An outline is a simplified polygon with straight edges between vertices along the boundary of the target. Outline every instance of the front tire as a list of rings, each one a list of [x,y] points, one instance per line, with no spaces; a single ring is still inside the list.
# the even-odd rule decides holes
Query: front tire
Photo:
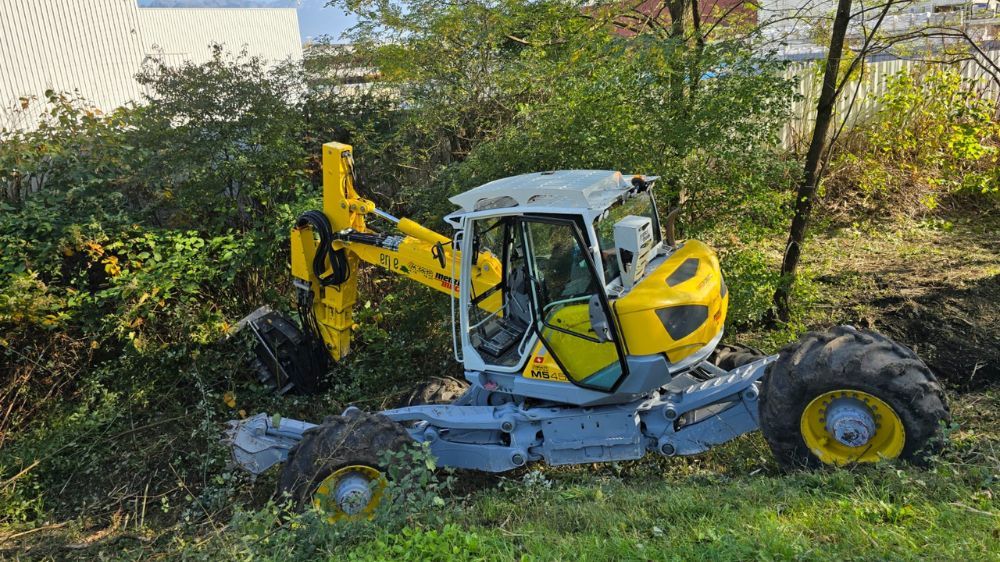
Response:
[[[413,441],[406,430],[399,424],[380,414],[366,413],[353,409],[344,415],[327,417],[324,423],[306,431],[301,441],[291,450],[279,476],[278,493],[289,497],[297,511],[302,511],[311,505],[327,513],[331,521],[372,516],[379,503],[386,484],[381,458],[384,451],[400,451]]]
[[[808,332],[799,341],[784,348],[764,379],[760,400],[760,428],[782,469],[870,462],[894,458],[912,460],[922,458],[939,431],[941,422],[950,419],[945,395],[935,376],[913,351],[880,335],[843,325],[823,332]]]

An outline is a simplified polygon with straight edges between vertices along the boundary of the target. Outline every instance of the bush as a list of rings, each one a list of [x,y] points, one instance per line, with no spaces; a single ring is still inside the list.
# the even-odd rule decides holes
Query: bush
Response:
[[[440,530],[416,528],[404,528],[401,533],[380,536],[370,543],[364,545],[348,553],[346,560],[355,561],[411,561],[430,562],[495,560],[500,558],[485,538],[473,532],[466,531],[454,524],[446,524]]]
[[[956,69],[936,67],[917,67],[909,72],[902,72],[888,79],[886,91],[877,101],[879,109],[873,119],[849,132],[837,147],[838,155],[831,164],[829,176],[823,183],[826,210],[834,218],[841,221],[922,215],[963,202],[991,205],[1000,201],[1000,124],[995,119],[997,105],[965,81]]]
[[[784,197],[775,197],[796,178],[792,161],[782,159],[776,149],[777,137],[792,98],[790,83],[780,76],[780,63],[755,55],[738,44],[724,42],[701,53],[699,63],[706,77],[680,101],[673,95],[670,77],[674,67],[689,56],[683,49],[649,38],[622,39],[609,36],[603,39],[586,34],[571,40],[575,59],[586,71],[574,66],[572,74],[562,74],[563,61],[541,61],[532,67],[535,73],[549,76],[546,87],[536,94],[537,101],[520,105],[510,127],[473,149],[467,160],[449,169],[442,180],[452,193],[504,176],[549,169],[608,169],[659,175],[658,194],[662,211],[686,199],[681,223],[689,234],[709,231],[718,223],[728,223],[737,217],[748,224],[759,224],[771,232],[785,218]]]
[[[720,260],[722,269],[729,292],[729,308],[726,321],[728,327],[744,327],[759,323],[766,315],[772,307],[772,297],[780,281],[780,276],[773,263],[764,252],[756,248],[737,246],[723,253]]]
[[[278,401],[255,388],[244,374],[246,349],[225,339],[235,320],[263,303],[286,310],[290,304],[287,249],[288,228],[302,211],[319,207],[319,143],[333,140],[362,142],[357,159],[375,188],[391,182],[392,151],[378,152],[395,141],[387,98],[374,93],[344,102],[325,74],[311,74],[294,65],[272,68],[245,54],[229,55],[217,50],[211,62],[171,67],[154,62],[138,77],[149,92],[146,105],[101,114],[84,100],[50,91],[44,100],[26,100],[48,116],[37,130],[0,132],[0,336],[0,482],[41,461],[0,492],[0,521],[23,521],[66,512],[82,513],[107,503],[113,489],[119,506],[136,509],[151,488],[169,506],[200,504],[228,455],[218,441],[220,423],[245,409],[329,411],[330,398]],[[384,328],[359,339],[385,360],[379,368],[397,387],[422,373],[399,370],[400,330],[387,337]],[[412,333],[410,340],[434,348],[447,337],[428,338],[420,307],[394,307],[392,297],[372,308]],[[352,399],[369,398],[384,380],[346,374],[337,392]],[[439,372],[443,353],[424,353],[416,345],[408,348],[418,368]],[[388,296],[377,273],[370,281],[373,297]],[[441,309],[425,291],[414,300]],[[168,507],[165,517],[201,508]],[[89,483],[54,496],[75,479]],[[183,447],[176,444],[176,434],[186,434]]]
[[[168,471],[149,470],[161,460],[178,460],[178,473],[191,475],[190,487],[197,488],[207,475],[187,470],[221,462],[216,423],[228,413],[220,397],[243,359],[242,349],[217,345],[234,320],[262,301],[284,292],[287,226],[301,208],[315,205],[316,188],[308,179],[299,113],[279,71],[264,72],[262,62],[239,57],[229,60],[220,54],[203,66],[149,68],[142,79],[151,91],[150,105],[102,114],[89,108],[86,101],[50,91],[41,103],[47,116],[37,130],[0,132],[0,247],[0,402],[0,482],[39,459],[38,465],[0,493],[0,521],[107,501],[99,495],[118,488],[125,498],[177,478]],[[174,429],[192,432],[184,447],[172,449],[168,440],[146,439],[137,448],[135,436],[172,418]],[[30,511],[17,507],[29,488],[39,494]],[[70,486],[68,496],[55,498],[75,478],[85,478],[90,486]],[[142,481],[122,477],[129,470],[151,476]],[[226,86],[228,96],[217,96],[218,86]]]

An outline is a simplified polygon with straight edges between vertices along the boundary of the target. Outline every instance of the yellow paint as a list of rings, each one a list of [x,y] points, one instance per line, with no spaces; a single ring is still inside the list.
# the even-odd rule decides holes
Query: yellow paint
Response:
[[[568,376],[577,382],[584,382],[588,377],[609,366],[620,362],[615,344],[611,342],[597,343],[572,334],[547,327],[542,330],[542,335],[548,346],[562,362]],[[547,317],[546,322],[551,325],[571,332],[592,338],[597,337],[590,324],[589,305],[585,303],[563,306]]]
[[[304,281],[309,281],[312,276],[312,264],[318,247],[318,243],[314,238],[311,227],[293,228],[290,233],[291,249],[291,271],[293,276]]]
[[[728,291],[724,297],[721,293],[722,277],[718,260],[711,248],[699,241],[688,240],[626,295],[612,303],[624,339],[627,352],[632,355],[645,355],[665,353],[672,362],[678,362],[708,344],[724,328],[728,303]],[[680,305],[704,305],[708,307],[708,318],[699,328],[679,340],[672,340],[656,312],[660,308]],[[671,287],[666,284],[667,278],[688,258],[698,258],[699,266],[695,275],[688,280]]]
[[[858,462],[874,462],[898,457],[905,444],[905,430],[899,417],[892,407],[882,400],[869,393],[850,389],[844,389],[824,393],[810,402],[804,410],[800,419],[800,430],[806,445],[825,464],[841,465]],[[826,430],[825,415],[827,406],[834,400],[842,397],[854,398],[865,403],[876,420],[877,425],[875,434],[866,445],[859,447],[850,447],[839,442]]]
[[[323,212],[329,217],[334,233],[349,228],[362,232],[368,231],[363,216],[376,208],[372,202],[360,197],[356,191],[351,171],[354,165],[353,158],[353,148],[346,144],[331,142],[323,145]]]
[[[382,248],[357,242],[333,241],[333,249],[346,251],[351,274],[347,280],[335,287],[321,287],[313,269],[313,261],[318,249],[318,243],[310,226],[294,228],[290,234],[292,276],[310,284],[313,292],[313,307],[321,337],[331,357],[338,361],[349,353],[352,333],[356,326],[353,316],[353,310],[358,298],[357,277],[358,268],[362,261],[374,264],[452,296],[458,297],[458,267],[461,259],[460,252],[453,252],[447,237],[404,218],[397,227],[406,235],[396,249]],[[374,203],[361,197],[356,191],[351,171],[354,165],[352,146],[340,143],[328,143],[323,145],[323,210],[335,233],[348,229],[361,233],[373,232],[367,227],[364,216],[375,210]],[[497,258],[485,252],[480,255],[471,273],[474,294],[481,294],[501,281],[501,264]],[[489,311],[499,310],[502,303],[502,295],[498,292],[481,302],[480,307]],[[452,279],[453,259],[456,279]],[[444,256],[444,266],[440,260],[437,255]]]
[[[328,514],[327,522],[333,523],[341,520],[372,519],[375,511],[381,502],[387,481],[380,471],[372,467],[361,465],[351,465],[336,470],[322,481],[313,495],[312,502],[316,509]],[[340,480],[353,473],[365,477],[370,483],[374,482],[372,489],[372,498],[359,514],[351,515],[343,511],[336,502],[335,491]]]
[[[451,295],[457,299],[459,295],[458,270],[461,258],[460,252],[453,252],[450,246],[442,246],[412,237],[405,237],[396,250],[352,242],[337,243],[362,260],[423,284],[431,288]],[[473,294],[481,294],[500,283],[502,266],[499,259],[488,253],[483,252],[471,270],[473,287]],[[502,295],[498,290],[480,304],[481,308],[488,311],[498,310],[502,305]],[[433,254],[432,250],[436,252],[443,252],[444,264]],[[456,280],[452,280],[453,260]]]
[[[452,241],[447,237],[431,230],[407,218],[401,218],[397,226],[400,231],[410,236],[432,244],[439,243],[447,245]]]
[[[568,383],[569,381],[566,376],[548,351],[541,342],[538,342],[530,359],[523,372],[523,377],[532,379],[559,382]]]

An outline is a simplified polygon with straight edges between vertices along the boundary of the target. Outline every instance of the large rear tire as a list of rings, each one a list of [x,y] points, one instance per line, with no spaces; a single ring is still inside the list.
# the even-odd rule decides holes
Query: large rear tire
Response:
[[[386,483],[380,457],[384,451],[400,451],[413,441],[402,426],[380,414],[365,413],[358,410],[351,410],[345,415],[328,417],[324,423],[306,431],[301,441],[291,450],[279,476],[278,489],[279,495],[288,494],[296,510],[301,511],[313,505],[328,513],[331,520],[349,518],[370,517],[378,505]]]
[[[913,460],[922,458],[934,443],[942,422],[950,419],[945,393],[934,375],[913,351],[881,335],[840,325],[825,332],[808,332],[799,341],[783,348],[764,379],[760,400],[760,427],[780,466],[785,469],[868,462],[894,458]]]

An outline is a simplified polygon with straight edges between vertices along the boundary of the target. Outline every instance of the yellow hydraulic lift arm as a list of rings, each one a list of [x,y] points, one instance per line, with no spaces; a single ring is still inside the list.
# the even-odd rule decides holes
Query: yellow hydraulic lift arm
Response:
[[[307,283],[312,294],[311,307],[316,321],[314,327],[332,358],[337,361],[349,353],[353,325],[353,309],[358,297],[356,272],[361,261],[371,263],[458,298],[460,252],[454,249],[449,238],[406,218],[396,219],[376,209],[374,203],[358,195],[354,186],[353,151],[350,145],[332,142],[323,145],[323,212],[330,231],[325,242],[330,247],[324,251],[323,218],[313,215],[311,222],[301,220],[291,232],[291,263],[293,276],[300,282]],[[472,295],[482,295],[502,282],[502,268],[499,258],[484,250],[471,270]],[[375,214],[395,223],[400,235],[386,235],[369,229],[364,217]],[[485,310],[498,311],[502,305],[500,291],[495,291],[478,305]],[[323,253],[321,262],[315,261],[319,252]]]

